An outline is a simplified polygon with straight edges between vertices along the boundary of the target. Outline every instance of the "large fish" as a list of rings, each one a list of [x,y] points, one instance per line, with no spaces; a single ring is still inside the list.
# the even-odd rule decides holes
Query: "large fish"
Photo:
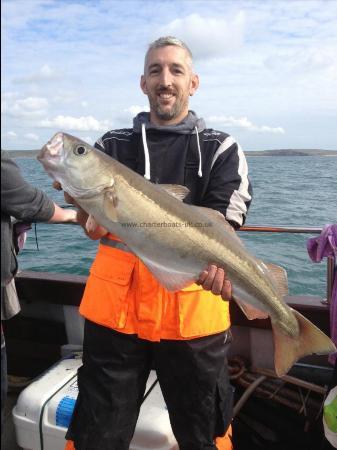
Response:
[[[172,291],[178,290],[190,284],[199,278],[200,273],[211,264],[224,269],[233,285],[233,299],[252,306],[267,313],[271,321],[274,337],[274,354],[275,370],[278,375],[284,375],[299,358],[312,353],[326,354],[335,351],[335,346],[325,334],[300,314],[285,304],[266,266],[247,251],[237,236],[219,213],[214,212],[210,214],[207,210],[184,203],[173,196],[171,187],[153,184],[112,158],[75,137],[59,132],[42,149],[38,158],[52,178],[61,184],[63,189],[98,223],[120,238],[143,262],[164,287]]]

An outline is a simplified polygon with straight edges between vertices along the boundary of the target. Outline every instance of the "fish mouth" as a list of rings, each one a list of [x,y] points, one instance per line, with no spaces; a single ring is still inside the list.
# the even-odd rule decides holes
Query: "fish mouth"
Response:
[[[62,165],[64,158],[64,135],[62,132],[58,132],[44,145],[37,156],[37,160],[41,163],[45,170],[51,177],[55,181],[59,182],[61,185],[63,184],[61,179],[62,171]]]
[[[54,166],[59,163],[63,155],[64,151],[64,135],[62,132],[58,132],[43,146],[37,157],[38,160],[46,167],[50,166]]]
[[[62,189],[75,198],[81,198],[85,199],[93,197],[109,189],[113,186],[113,182],[101,184],[95,184],[86,188],[81,185],[81,181],[75,176],[73,177],[68,173],[69,165],[67,162],[68,150],[68,146],[77,144],[77,148],[83,142],[63,132],[58,132],[43,146],[38,155],[37,158],[51,178],[62,186]]]

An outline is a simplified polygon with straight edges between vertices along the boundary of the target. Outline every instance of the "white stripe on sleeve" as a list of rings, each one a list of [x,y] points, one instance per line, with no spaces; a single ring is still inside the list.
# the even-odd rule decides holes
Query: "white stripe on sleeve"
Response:
[[[238,152],[239,160],[238,173],[241,177],[241,181],[240,185],[238,189],[233,191],[230,200],[229,205],[226,212],[226,219],[234,221],[241,225],[243,224],[243,218],[247,211],[246,202],[251,201],[251,196],[248,190],[249,185],[248,174],[248,167],[246,159],[244,154],[239,144],[238,144]]]
[[[212,170],[213,166],[220,155],[223,153],[234,144],[236,143],[232,136],[228,136],[222,143],[218,148],[213,157],[213,159],[211,164],[211,168]]]

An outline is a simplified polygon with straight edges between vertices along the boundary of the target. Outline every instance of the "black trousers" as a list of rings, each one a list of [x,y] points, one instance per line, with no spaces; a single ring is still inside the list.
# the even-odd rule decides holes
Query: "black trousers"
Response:
[[[7,389],[8,385],[7,376],[7,360],[5,340],[3,332],[2,323],[1,326],[1,432],[3,432],[4,421],[6,400],[7,396]]]
[[[70,426],[66,438],[74,441],[76,450],[127,450],[133,436],[149,373],[153,367],[156,371],[168,410],[173,431],[181,450],[216,449],[214,438],[225,434],[232,417],[232,407],[233,391],[229,381],[226,355],[229,343],[230,331],[210,336],[184,341],[163,340],[156,343],[140,339],[134,335],[127,335],[87,321],[85,325],[84,342],[83,365],[78,372],[79,394]]]

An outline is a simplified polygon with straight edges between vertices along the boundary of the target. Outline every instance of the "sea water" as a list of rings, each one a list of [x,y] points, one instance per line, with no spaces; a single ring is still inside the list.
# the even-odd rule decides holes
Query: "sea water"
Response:
[[[249,175],[253,185],[254,192],[252,204],[245,225],[260,225],[310,227],[322,227],[327,224],[337,223],[337,158],[312,156],[302,157],[268,156],[262,157],[252,156],[246,152],[249,169]],[[21,270],[27,270],[87,275],[97,249],[97,242],[88,239],[79,225],[55,225],[39,223],[28,232],[25,246],[19,255],[19,265]],[[317,265],[311,261],[307,253],[306,244],[308,239],[318,235],[300,234],[240,232],[240,236],[249,250],[256,256],[267,262],[272,262],[285,268],[288,275],[290,295],[311,295],[326,296],[326,260]],[[42,189],[58,203],[64,205],[63,193],[52,189],[51,180],[36,159],[26,158],[17,158],[16,162],[20,167],[26,180]]]

